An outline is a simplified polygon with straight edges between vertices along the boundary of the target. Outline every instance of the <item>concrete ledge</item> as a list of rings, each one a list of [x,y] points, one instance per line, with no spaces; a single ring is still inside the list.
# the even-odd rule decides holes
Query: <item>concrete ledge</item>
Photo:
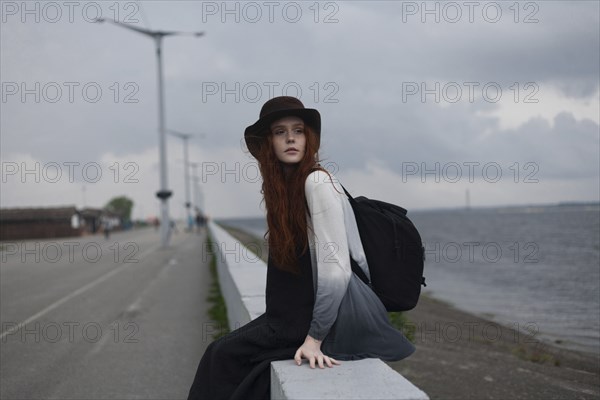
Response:
[[[265,290],[267,266],[263,261],[247,249],[237,240],[218,225],[210,221],[208,225],[212,239],[217,262],[217,269],[221,291],[227,307],[229,325],[231,330],[237,329],[261,315],[265,312]]]
[[[296,365],[293,360],[278,361],[271,363],[271,399],[278,399],[395,399],[428,400],[428,396],[410,382],[379,359],[365,359],[356,361],[341,361],[342,365],[322,370],[319,368],[311,369],[305,359],[301,366]],[[267,266],[264,262],[247,249],[236,239],[219,226],[210,221],[208,226],[213,242],[217,263],[217,268],[221,289],[227,307],[230,330],[235,330],[261,315],[265,312],[265,290]]]
[[[364,359],[355,361],[342,361],[340,366],[311,369],[305,360],[301,366],[296,365],[292,360],[271,362],[271,399],[292,399],[296,400],[305,399],[378,399],[427,400],[428,396],[422,391],[379,359]]]

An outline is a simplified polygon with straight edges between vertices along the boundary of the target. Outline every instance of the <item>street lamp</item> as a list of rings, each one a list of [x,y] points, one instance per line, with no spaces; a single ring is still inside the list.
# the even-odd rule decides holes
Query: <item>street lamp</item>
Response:
[[[184,171],[185,203],[187,220],[188,230],[191,232],[193,229],[193,220],[191,214],[190,190],[189,185],[189,178],[188,145],[188,141],[193,135],[188,133],[184,133],[172,130],[167,130],[167,132],[174,136],[181,138],[183,140],[184,160]],[[204,137],[204,134],[200,134],[199,136]]]
[[[196,208],[200,210],[202,214],[205,214],[204,205],[200,205],[199,183],[200,178],[199,177],[197,172],[197,168],[201,164],[193,162],[190,162],[190,166],[192,167],[193,171],[192,179],[194,183],[194,203]]]
[[[179,35],[191,35],[197,37],[204,35],[204,32],[191,32],[193,33],[170,31],[154,31],[125,24],[106,18],[100,18],[95,21],[102,22],[107,21],[117,25],[148,36],[153,38],[155,42],[157,59],[158,93],[159,99],[158,103],[159,131],[160,183],[160,189],[155,195],[161,200],[161,218],[160,223],[161,245],[164,247],[168,246],[169,238],[170,221],[168,207],[168,198],[172,195],[171,191],[167,189],[167,169],[165,129],[163,91],[162,64],[162,38],[166,36]]]

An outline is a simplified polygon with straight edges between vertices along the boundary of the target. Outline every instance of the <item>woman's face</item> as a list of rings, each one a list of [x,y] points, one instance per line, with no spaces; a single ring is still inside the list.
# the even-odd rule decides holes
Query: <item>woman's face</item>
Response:
[[[294,164],[301,161],[305,153],[306,137],[304,131],[304,123],[301,118],[293,116],[289,116],[276,120],[271,125],[272,139],[274,152],[279,160],[286,164]],[[296,151],[290,150],[295,149]]]

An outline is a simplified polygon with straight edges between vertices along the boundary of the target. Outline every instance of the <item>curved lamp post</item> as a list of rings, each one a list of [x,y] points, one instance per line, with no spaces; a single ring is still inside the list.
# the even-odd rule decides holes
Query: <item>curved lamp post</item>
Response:
[[[188,133],[184,133],[169,129],[167,132],[183,140],[184,162],[184,176],[185,198],[185,203],[187,222],[188,230],[192,232],[194,223],[191,214],[191,202],[190,197],[189,176],[189,172],[188,141],[193,135]],[[197,135],[202,138],[206,135],[202,134]]]
[[[160,190],[155,194],[161,201],[161,217],[160,224],[161,244],[164,248],[168,245],[169,239],[170,222],[168,206],[168,198],[172,195],[171,191],[167,189],[168,185],[167,180],[167,167],[164,111],[162,67],[162,40],[164,36],[183,35],[189,35],[197,37],[204,35],[204,32],[197,32],[155,31],[137,27],[122,23],[106,18],[98,18],[96,22],[103,22],[107,21],[114,24],[145,35],[154,39],[155,43],[158,67],[158,91],[159,99],[158,103],[159,129],[159,146],[160,168]]]

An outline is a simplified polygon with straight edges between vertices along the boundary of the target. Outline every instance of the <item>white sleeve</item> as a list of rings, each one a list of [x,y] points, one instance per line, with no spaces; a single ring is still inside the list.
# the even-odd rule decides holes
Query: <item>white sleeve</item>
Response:
[[[323,340],[336,320],[340,304],[346,292],[352,274],[349,251],[344,219],[344,212],[340,196],[345,194],[337,192],[328,175],[322,171],[316,171],[309,175],[305,184],[305,192],[314,234],[316,260],[317,264],[317,283],[312,321],[308,334],[318,340]],[[313,234],[309,230],[308,235]]]

